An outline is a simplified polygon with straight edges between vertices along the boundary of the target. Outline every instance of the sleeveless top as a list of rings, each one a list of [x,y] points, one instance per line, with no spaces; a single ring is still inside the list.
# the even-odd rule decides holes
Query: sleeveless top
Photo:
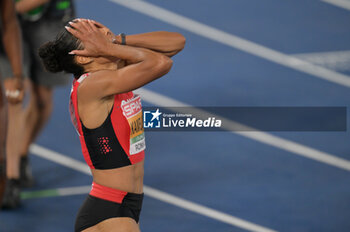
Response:
[[[144,160],[145,140],[143,123],[141,99],[139,95],[134,95],[133,92],[118,94],[114,95],[114,104],[111,111],[101,126],[94,129],[89,129],[84,126],[80,119],[78,111],[78,107],[77,90],[79,85],[90,73],[82,75],[78,80],[74,80],[72,86],[70,98],[70,112],[72,122],[79,136],[83,155],[85,160],[91,169],[111,169],[118,168],[134,164]]]

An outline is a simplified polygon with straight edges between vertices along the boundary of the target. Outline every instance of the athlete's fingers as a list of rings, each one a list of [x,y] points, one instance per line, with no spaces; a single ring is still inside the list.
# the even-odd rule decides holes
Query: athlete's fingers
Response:
[[[75,18],[77,19],[70,20],[75,23],[76,23],[80,21],[82,19],[78,18]]]
[[[89,56],[89,52],[88,51],[84,49],[85,50],[73,50],[70,52],[68,53],[72,55]]]
[[[94,25],[89,21],[91,20],[86,20],[85,23],[86,27],[89,28],[89,31],[92,32],[98,31],[95,25]]]
[[[72,21],[68,23],[72,26],[70,27],[72,27],[81,33],[87,36],[89,36],[87,35],[93,31],[91,27],[90,26],[89,24],[88,26],[88,21],[84,19],[79,19],[78,22],[72,22]]]
[[[82,33],[71,27],[65,26],[65,29],[69,32],[74,36],[79,39],[82,39],[84,37]]]
[[[93,29],[90,24],[89,24],[87,20],[81,20],[79,23],[83,29],[83,30],[89,32],[87,33],[91,33],[93,30]]]
[[[88,22],[93,31],[97,31],[100,32],[100,31],[96,25],[90,20]]]
[[[74,36],[77,38],[80,38],[81,37],[81,33],[74,29],[74,28],[67,26],[65,26],[65,29],[69,32]]]
[[[81,21],[77,22],[71,22],[73,21],[69,22],[70,26],[77,31],[81,32],[79,33],[84,33],[85,30],[84,29],[81,23]]]
[[[87,19],[81,19],[80,22],[83,23],[84,23],[84,25],[93,31],[99,31],[97,26],[91,21],[93,20]]]
[[[106,27],[102,24],[94,20],[89,20],[99,28],[103,28]]]
[[[80,19],[79,22],[75,23],[73,22],[69,22],[70,25],[75,29],[81,33],[82,33],[82,36],[88,36],[92,33],[97,31],[99,30],[88,21],[90,20],[84,19]]]
[[[71,22],[76,23],[83,22],[84,21],[88,21],[88,19],[81,18],[77,18],[72,20],[71,21]]]
[[[71,21],[67,23],[70,24],[71,27],[77,30],[78,30],[78,25],[79,21],[77,20],[73,20],[75,21]]]
[[[70,33],[74,35],[78,35],[80,32],[76,29],[72,27],[68,26],[65,26],[65,29],[70,32]]]

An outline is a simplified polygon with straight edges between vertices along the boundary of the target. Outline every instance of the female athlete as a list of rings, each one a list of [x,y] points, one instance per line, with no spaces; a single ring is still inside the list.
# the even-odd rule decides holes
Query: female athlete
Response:
[[[53,72],[65,71],[74,75],[75,79],[72,87],[70,105],[72,121],[79,135],[84,157],[91,169],[93,177],[92,189],[78,213],[75,226],[75,231],[93,232],[98,231],[118,232],[123,231],[140,231],[138,223],[143,199],[143,182],[145,141],[143,127],[141,101],[140,96],[134,95],[132,91],[168,73],[172,66],[171,57],[183,49],[186,40],[180,33],[162,32],[155,32],[126,36],[122,34],[116,36],[105,26],[92,20],[78,19],[69,23],[65,30],[58,35],[56,39],[45,44],[39,49],[39,54],[47,70]]]

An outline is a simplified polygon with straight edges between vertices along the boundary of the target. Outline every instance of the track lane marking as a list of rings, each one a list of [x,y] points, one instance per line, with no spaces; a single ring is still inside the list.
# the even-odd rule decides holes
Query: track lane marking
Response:
[[[323,52],[305,53],[295,54],[291,55],[293,56],[311,63],[325,67],[326,67],[333,70],[340,71],[349,71],[350,69],[350,50],[346,50],[344,51],[333,51]]]
[[[350,77],[310,63],[294,57],[279,52],[241,38],[217,29],[206,25],[157,6],[140,0],[108,0],[138,12],[149,16],[207,38],[246,52],[266,59],[287,67],[325,79],[332,82],[340,84],[350,88]],[[242,132],[236,131],[235,133],[246,137],[287,151],[305,157],[330,165],[349,171],[350,171],[350,161],[335,156],[301,144],[264,132],[258,131]],[[144,89],[140,89],[145,100],[157,105],[165,107],[170,106],[190,106],[186,104],[156,93]],[[238,125],[246,126],[236,122],[230,121],[230,125]]]
[[[39,198],[48,197],[67,196],[86,194],[88,194],[89,193],[91,189],[91,185],[87,185],[87,186],[64,187],[59,188],[47,189],[40,190],[30,191],[21,192],[21,198],[25,200],[26,199]]]
[[[350,10],[350,1],[348,0],[320,0],[323,2],[334,5],[335,6],[348,10]]]
[[[323,67],[316,65],[310,63],[297,58],[258,44],[223,31],[175,13],[147,2],[138,0],[108,0],[110,1],[130,9],[167,23],[201,36],[237,49],[259,57],[289,68],[308,74],[321,79],[347,87],[350,87],[350,76],[345,75]]]

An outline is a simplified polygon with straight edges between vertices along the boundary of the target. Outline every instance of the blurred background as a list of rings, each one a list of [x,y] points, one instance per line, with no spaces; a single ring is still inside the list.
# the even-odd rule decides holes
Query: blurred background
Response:
[[[77,0],[76,5],[77,17],[94,19],[106,25],[115,33],[133,34],[161,30],[181,32],[187,39],[186,48],[175,57],[172,71],[164,77],[148,85],[140,92],[146,106],[158,106],[164,100],[170,106],[175,101],[195,106],[349,106],[350,92],[350,1],[344,0],[263,0],[223,0],[219,1],[201,0],[172,1],[154,0],[141,1],[129,0]],[[287,231],[291,232],[316,231],[350,231],[350,136],[348,132],[231,132],[223,130],[215,132],[148,132],[146,136],[147,144],[145,168],[145,196],[140,225],[142,231],[185,231],[211,232],[256,231]],[[0,231],[9,232],[36,231],[54,232],[72,231],[76,213],[90,189],[91,177],[83,159],[78,138],[70,121],[68,106],[70,84],[55,90],[53,114],[43,132],[31,148],[30,158],[36,183],[34,187],[22,191],[22,206],[17,210],[0,211]]]

